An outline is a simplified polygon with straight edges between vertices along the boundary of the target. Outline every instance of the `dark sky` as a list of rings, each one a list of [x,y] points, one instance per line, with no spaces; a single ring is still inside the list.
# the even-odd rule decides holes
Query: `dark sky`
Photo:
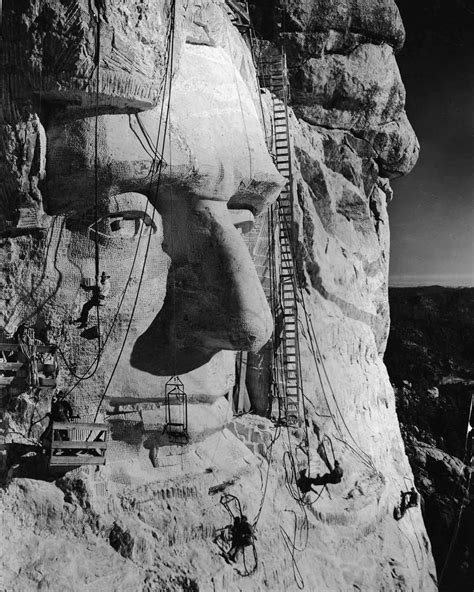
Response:
[[[457,286],[474,286],[474,0],[396,0],[407,32],[407,40],[404,48],[397,58],[407,92],[407,113],[420,141],[421,153],[418,163],[410,175],[393,182],[395,197],[389,208],[392,235],[390,285],[428,285],[435,284]]]

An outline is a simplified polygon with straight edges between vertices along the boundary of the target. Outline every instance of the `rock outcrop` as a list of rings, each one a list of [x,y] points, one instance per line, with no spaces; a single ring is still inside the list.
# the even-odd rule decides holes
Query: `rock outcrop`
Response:
[[[414,473],[416,485],[423,497],[423,513],[438,570],[443,575],[440,590],[471,591],[474,580],[474,552],[472,543],[473,515],[472,486],[470,492],[472,465],[469,461],[471,443],[466,438],[469,410],[474,380],[472,324],[474,303],[474,289],[457,289],[435,286],[423,288],[390,289],[392,327],[385,358],[391,379],[395,387],[397,410],[408,456]]]
[[[53,391],[29,392],[23,378],[3,401],[4,438],[10,455],[7,485],[0,498],[15,562],[4,572],[7,590],[63,589],[66,578],[72,591],[91,586],[105,590],[293,590],[303,582],[310,590],[436,590],[436,577],[420,509],[410,509],[409,521],[395,522],[392,511],[410,471],[397,421],[393,393],[382,358],[389,328],[387,292],[389,237],[387,203],[392,197],[389,178],[407,172],[417,159],[418,144],[404,113],[404,92],[394,56],[405,35],[396,6],[389,0],[338,3],[289,2],[283,15],[267,2],[253,8],[256,24],[268,10],[287,26],[279,32],[287,46],[293,102],[289,120],[295,201],[295,259],[310,324],[302,325],[300,342],[306,425],[285,429],[264,417],[249,415],[233,419],[227,396],[236,383],[235,351],[259,352],[273,331],[269,308],[241,232],[274,202],[284,183],[267,149],[272,117],[270,93],[261,93],[247,35],[231,23],[228,3],[216,0],[161,3],[114,0],[100,2],[100,32],[93,7],[81,0],[69,3],[26,1],[5,4],[9,69],[2,73],[11,83],[2,125],[2,234],[3,330],[11,334],[22,323],[33,324],[41,341],[58,344],[63,357],[58,383],[83,418],[107,411],[111,432],[107,464],[96,471],[83,466],[50,483],[46,478],[36,443],[48,420],[33,411],[39,397],[47,410]],[[257,526],[257,569],[250,575],[253,553],[231,566],[219,555],[220,532],[232,519],[219,500],[222,493],[238,497],[244,512]],[[182,446],[165,434],[164,383],[179,373],[187,391],[190,441]],[[344,468],[344,480],[301,498],[294,482],[302,468],[322,474],[336,457]],[[81,329],[76,324],[96,272],[96,244],[101,268],[112,276],[110,293]],[[20,224],[19,209],[36,211],[36,225]],[[258,47],[267,52],[278,40],[272,30]],[[21,38],[19,57],[12,55],[15,37]],[[6,552],[0,559],[2,569],[10,559]]]

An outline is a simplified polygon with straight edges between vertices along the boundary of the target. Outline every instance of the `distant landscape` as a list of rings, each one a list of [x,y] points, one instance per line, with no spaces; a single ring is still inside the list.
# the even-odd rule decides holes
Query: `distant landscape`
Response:
[[[465,441],[471,395],[474,391],[474,288],[451,288],[432,286],[411,288],[390,288],[389,293],[391,316],[391,330],[384,359],[396,394],[397,411],[407,452],[415,477],[415,483],[422,496],[422,508],[436,563],[442,591],[471,592],[474,588],[474,487],[470,485],[469,473],[471,469],[464,465]],[[458,528],[459,511],[463,502],[465,506]]]

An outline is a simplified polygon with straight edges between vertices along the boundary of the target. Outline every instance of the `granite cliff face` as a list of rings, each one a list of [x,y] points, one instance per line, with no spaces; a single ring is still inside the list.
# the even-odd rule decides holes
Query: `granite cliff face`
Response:
[[[1,500],[5,541],[0,560],[7,590],[45,589],[158,590],[293,590],[303,580],[309,590],[436,590],[434,565],[419,508],[410,510],[404,521],[394,521],[392,510],[411,475],[396,417],[393,392],[382,359],[388,332],[387,278],[389,250],[387,203],[392,197],[390,178],[408,172],[417,159],[418,144],[404,112],[404,91],[393,52],[403,44],[404,31],[392,1],[289,2],[283,11],[269,2],[251,6],[252,18],[266,39],[256,44],[264,52],[283,40],[287,49],[293,108],[290,115],[295,212],[296,262],[320,351],[314,357],[308,328],[301,328],[301,348],[308,436],[299,428],[281,430],[268,419],[250,414],[234,418],[226,397],[235,384],[235,351],[259,352],[272,333],[272,319],[259,278],[241,234],[276,198],[284,183],[267,149],[272,118],[270,93],[260,94],[254,62],[245,35],[232,25],[227,4],[219,0],[177,1],[174,35],[169,34],[174,4],[115,0],[102,1],[99,32],[93,6],[85,2],[24,0],[4,6],[6,64],[4,69],[0,213],[2,217],[2,326],[10,335],[22,322],[34,325],[41,340],[58,344],[64,357],[58,382],[82,417],[93,416],[100,400],[112,426],[107,465],[96,471],[83,467],[53,482],[40,471],[40,456],[34,445],[44,428],[53,390],[28,389],[20,377],[3,399],[3,434],[11,468]],[[222,492],[238,496],[246,514],[257,523],[258,569],[248,577],[241,577],[242,565],[227,566],[213,539],[230,518],[218,501]],[[95,273],[95,244],[99,244],[100,265],[113,277],[107,303],[99,309],[100,330],[107,338],[99,364],[89,379],[74,383],[97,359],[97,335],[91,330],[93,312],[84,331],[74,323],[88,297],[81,285],[90,285]],[[164,382],[179,373],[189,394],[190,443],[179,447],[164,434]],[[342,463],[345,478],[298,503],[287,450],[292,450],[297,471],[310,463],[311,474],[326,472],[322,442]],[[97,207],[101,223],[94,227],[90,212]],[[171,100],[167,108],[171,65]]]

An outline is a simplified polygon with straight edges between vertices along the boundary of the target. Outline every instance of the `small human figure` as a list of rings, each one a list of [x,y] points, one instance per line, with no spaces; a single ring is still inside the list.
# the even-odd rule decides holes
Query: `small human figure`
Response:
[[[417,506],[419,497],[418,493],[414,487],[410,487],[412,488],[408,491],[404,492],[401,493],[402,497],[402,502],[406,510],[407,509]]]
[[[394,515],[397,519],[401,519],[409,508],[418,506],[419,500],[419,495],[415,488],[411,487],[410,491],[401,491],[400,496],[401,500],[398,508],[395,508]]]
[[[80,317],[74,322],[79,323],[80,328],[86,328],[88,323],[89,311],[94,307],[102,306],[102,301],[109,295],[111,287],[110,278],[104,271],[102,273],[98,284],[92,287],[92,294],[90,299],[83,305]],[[90,289],[90,288],[83,286],[84,289]]]
[[[55,435],[53,432],[53,422],[69,423],[70,421],[79,416],[74,416],[73,410],[71,404],[65,399],[65,395],[61,390],[52,398],[51,411],[47,414],[49,417],[49,424],[45,431],[42,435],[40,439],[43,443],[44,448],[48,447],[53,440]],[[70,439],[69,434],[67,429],[60,429],[55,431],[57,439],[61,441],[69,441]],[[55,449],[54,454],[59,455],[63,453],[63,449]],[[75,455],[75,452],[70,451],[70,455]]]
[[[330,472],[329,475],[328,479],[328,483],[336,484],[341,482],[343,475],[343,470],[338,460],[335,460],[334,467]]]
[[[111,287],[110,278],[111,276],[108,275],[104,272],[102,272],[99,284],[99,300],[103,300],[104,299],[109,295]]]
[[[343,470],[338,460],[335,460],[333,468],[327,473],[323,475],[318,474],[313,478],[306,476],[306,469],[300,470],[300,475],[297,481],[297,485],[302,493],[308,493],[312,488],[312,486],[317,486],[331,484],[336,484],[341,482],[343,475]]]
[[[232,546],[227,556],[230,561],[235,562],[238,554],[243,551],[245,547],[252,545],[255,538],[253,528],[249,523],[246,516],[242,515],[241,517],[235,517],[233,526],[232,527]]]
[[[57,395],[53,397],[50,416],[51,422],[60,422],[64,423],[69,422],[74,418],[75,418],[72,406],[65,398],[64,392],[60,391]],[[66,441],[70,440],[68,430],[57,430],[58,438],[61,440]]]

